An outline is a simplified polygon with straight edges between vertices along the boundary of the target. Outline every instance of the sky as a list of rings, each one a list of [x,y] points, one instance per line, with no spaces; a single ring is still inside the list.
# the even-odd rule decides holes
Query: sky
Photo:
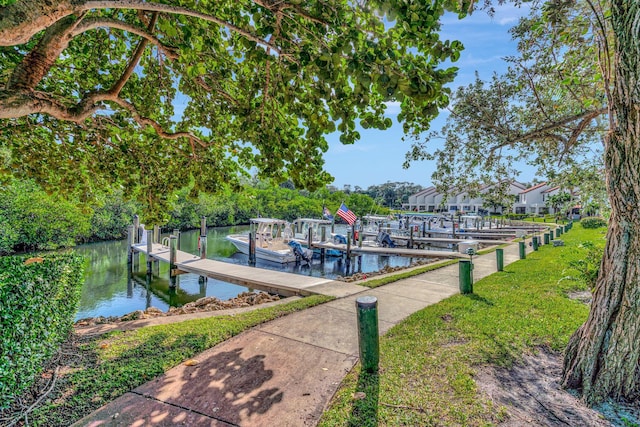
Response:
[[[409,182],[426,187],[431,185],[431,176],[435,168],[435,161],[413,162],[409,169],[403,169],[402,165],[405,160],[405,154],[410,148],[410,141],[402,142],[402,128],[395,119],[400,107],[392,104],[387,110],[387,115],[393,119],[394,125],[385,131],[358,129],[362,138],[353,145],[342,145],[339,141],[339,134],[328,135],[329,149],[324,156],[326,169],[336,180],[330,184],[342,190],[345,185],[358,186],[364,189],[370,186],[383,184],[387,182]],[[441,40],[460,40],[465,48],[457,62],[452,65],[459,67],[458,75],[450,87],[454,88],[471,83],[475,78],[476,70],[482,80],[489,80],[494,72],[502,73],[507,67],[502,58],[516,53],[516,42],[512,41],[508,30],[517,23],[519,17],[527,14],[528,9],[521,9],[510,4],[496,8],[495,16],[491,17],[479,10],[469,17],[459,20],[456,15],[445,16],[442,21]],[[534,170],[522,164],[519,180],[523,182],[530,182],[535,176]],[[432,122],[431,130],[439,130],[444,124],[446,116],[441,115]]]

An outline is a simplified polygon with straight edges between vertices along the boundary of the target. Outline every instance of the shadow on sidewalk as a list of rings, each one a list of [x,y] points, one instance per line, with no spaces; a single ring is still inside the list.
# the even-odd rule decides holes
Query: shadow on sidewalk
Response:
[[[244,360],[241,355],[243,348],[237,348],[230,351],[221,352],[193,366],[185,366],[181,373],[181,378],[177,379],[171,376],[165,376],[163,385],[159,387],[162,393],[169,391],[170,396],[167,400],[184,408],[188,408],[217,419],[234,424],[238,424],[243,420],[250,419],[252,415],[266,413],[273,405],[281,402],[283,398],[283,392],[277,388],[263,388],[263,385],[273,378],[274,374],[272,370],[265,368],[265,355],[254,355]]]

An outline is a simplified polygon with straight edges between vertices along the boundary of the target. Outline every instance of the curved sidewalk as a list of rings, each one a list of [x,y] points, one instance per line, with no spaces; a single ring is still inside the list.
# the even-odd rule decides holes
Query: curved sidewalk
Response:
[[[348,283],[321,284],[314,291],[340,297],[333,301],[262,324],[224,342],[194,357],[198,362],[192,366],[181,364],[159,377],[129,392],[74,424],[82,426],[315,426],[345,376],[358,360],[357,318],[355,301],[360,295],[375,296],[378,300],[379,333],[383,334],[409,315],[459,292],[458,265],[455,264],[372,289]],[[474,257],[474,279],[478,280],[496,272],[496,254],[490,254]],[[518,244],[504,248],[504,266],[518,260]]]

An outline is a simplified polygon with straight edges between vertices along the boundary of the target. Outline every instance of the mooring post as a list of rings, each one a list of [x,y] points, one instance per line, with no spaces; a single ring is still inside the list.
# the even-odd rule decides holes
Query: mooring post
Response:
[[[461,294],[466,294],[473,293],[473,288],[471,272],[472,265],[470,260],[459,260],[459,285]]]
[[[504,252],[502,248],[498,248],[497,250],[496,248],[496,255],[497,271],[503,271],[504,267]]]
[[[413,248],[414,240],[414,227],[412,226],[410,226],[410,233],[409,240],[407,246],[409,249]]]
[[[153,230],[148,230],[147,233],[147,255],[146,259],[147,275],[152,275],[152,258],[151,254],[153,249]]]
[[[543,238],[544,240],[544,244],[547,245],[550,243],[550,238],[549,233],[544,233]]]
[[[326,242],[326,226],[322,226],[321,229],[321,242],[324,243]],[[320,251],[320,259],[323,264],[325,260],[326,250],[325,248],[321,248]]]
[[[519,244],[519,258],[522,260],[526,258],[526,248],[525,243],[524,241],[520,241]]]
[[[347,245],[346,254],[347,260],[350,260],[351,254],[351,237],[350,233],[347,233]]]
[[[206,217],[202,215],[201,219],[201,223],[200,234],[198,244],[199,242],[199,254],[201,259],[206,259],[207,247],[207,234]],[[207,280],[207,276],[199,276],[199,282],[201,289],[202,294],[202,287],[206,284]]]
[[[133,243],[136,244],[140,242],[139,230],[140,222],[139,217],[136,213],[133,218],[134,236],[134,238]]]
[[[252,229],[249,233],[249,264],[251,265],[255,265],[256,261],[256,231]]]
[[[307,242],[308,248],[308,249],[313,250],[313,232],[311,228],[308,228]]]
[[[537,251],[538,249],[538,238],[537,236],[533,236],[532,239],[532,246],[534,251]]]
[[[160,236],[160,228],[158,225],[154,225],[153,228],[153,242],[158,244],[161,243]]]
[[[177,255],[178,237],[174,235],[170,235],[170,242],[169,249],[170,247],[169,267],[170,277],[176,276],[175,271],[177,268],[176,263],[177,259]]]
[[[360,359],[363,370],[370,373],[377,372],[379,361],[379,338],[378,323],[377,298],[372,296],[357,297],[356,301],[358,328],[359,350]]]
[[[134,225],[129,225],[127,228],[127,262],[130,266],[131,265],[133,261],[133,254],[134,232]]]

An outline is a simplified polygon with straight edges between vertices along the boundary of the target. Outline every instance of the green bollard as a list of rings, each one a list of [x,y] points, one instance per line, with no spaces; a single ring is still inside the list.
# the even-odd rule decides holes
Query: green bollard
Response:
[[[560,228],[556,228],[555,231],[555,237],[557,240],[560,236],[561,232]]]
[[[473,293],[473,288],[471,271],[472,267],[471,261],[467,260],[459,260],[459,285],[461,294],[466,294]]]
[[[544,233],[544,244],[546,245],[550,244],[550,238],[549,233]]]
[[[498,248],[497,250],[496,248],[496,257],[497,267],[497,271],[503,271],[504,267],[504,252],[502,248]]]
[[[523,241],[519,242],[519,256],[521,260],[526,259],[526,248],[525,243],[526,242]]]
[[[538,249],[538,238],[537,236],[533,236],[532,239],[532,246],[534,251],[537,251]]]
[[[356,299],[358,326],[359,350],[361,364],[364,371],[372,373],[378,371],[379,357],[379,336],[378,325],[377,298],[372,296],[364,296]]]

